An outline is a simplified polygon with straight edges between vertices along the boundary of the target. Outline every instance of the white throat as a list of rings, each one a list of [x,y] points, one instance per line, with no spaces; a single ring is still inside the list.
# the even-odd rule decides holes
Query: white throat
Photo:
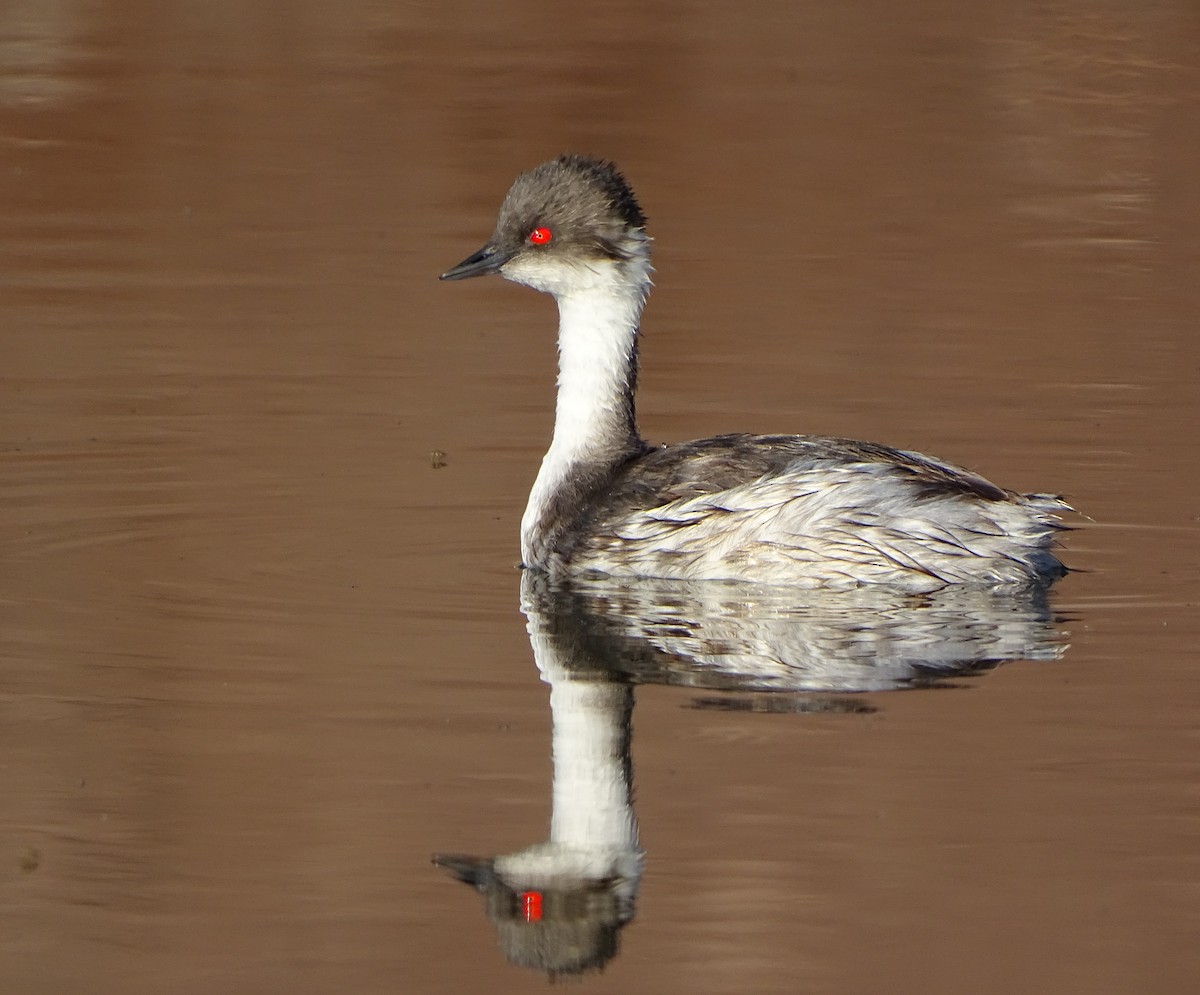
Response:
[[[637,371],[636,344],[641,312],[651,282],[647,238],[639,232],[629,245],[633,257],[624,261],[569,265],[551,279],[527,280],[523,274],[511,277],[555,294],[559,309],[559,373],[553,438],[532,489],[522,521],[522,558],[526,565],[538,566],[533,539],[552,500],[584,466],[599,467],[613,464],[639,445],[632,394]]]
[[[621,724],[631,704],[632,689],[626,685],[561,679],[552,681],[553,745],[554,764],[553,803],[550,842],[582,850],[607,852],[637,849],[638,839],[637,823],[631,804],[631,787],[627,768],[628,730]]]
[[[563,644],[554,615],[532,610],[538,599],[528,600],[528,579],[522,581],[522,606],[527,615],[531,647],[543,680],[549,684],[553,729],[553,807],[549,840],[497,860],[496,869],[510,880],[528,882],[573,879],[599,881],[617,879],[616,894],[632,901],[641,875],[643,855],[639,845],[637,820],[632,805],[631,732],[633,686],[572,672],[571,668],[583,661],[562,655],[577,650],[569,636]]]

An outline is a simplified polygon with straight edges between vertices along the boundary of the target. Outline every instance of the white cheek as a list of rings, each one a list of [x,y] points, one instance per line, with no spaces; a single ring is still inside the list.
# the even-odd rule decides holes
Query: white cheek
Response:
[[[523,254],[506,263],[500,270],[501,275],[509,280],[555,296],[565,296],[584,290],[592,289],[605,282],[602,262],[590,263],[553,257],[530,254]]]

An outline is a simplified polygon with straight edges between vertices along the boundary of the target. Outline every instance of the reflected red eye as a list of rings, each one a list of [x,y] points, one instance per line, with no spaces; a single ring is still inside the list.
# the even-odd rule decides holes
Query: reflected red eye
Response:
[[[536,245],[544,245],[549,243],[552,239],[553,235],[550,229],[546,227],[537,227],[532,230],[528,237],[529,242]]]

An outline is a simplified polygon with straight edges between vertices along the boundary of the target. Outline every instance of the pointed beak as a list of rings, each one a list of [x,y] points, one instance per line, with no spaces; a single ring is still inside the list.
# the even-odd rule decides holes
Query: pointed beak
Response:
[[[476,252],[441,275],[440,280],[458,280],[497,272],[511,257],[512,253],[501,250],[494,243],[489,242]]]
[[[432,858],[433,864],[447,871],[457,879],[482,891],[497,879],[493,869],[493,862],[489,859],[458,854],[434,854]]]

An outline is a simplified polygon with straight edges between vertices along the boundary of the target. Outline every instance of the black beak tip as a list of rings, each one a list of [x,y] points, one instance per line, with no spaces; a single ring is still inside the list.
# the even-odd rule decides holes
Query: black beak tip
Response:
[[[498,271],[511,255],[500,251],[490,243],[439,276],[440,281],[452,281],[490,274]]]
[[[493,861],[489,859],[460,854],[433,854],[431,859],[432,864],[448,872],[456,879],[483,891],[494,878]]]

